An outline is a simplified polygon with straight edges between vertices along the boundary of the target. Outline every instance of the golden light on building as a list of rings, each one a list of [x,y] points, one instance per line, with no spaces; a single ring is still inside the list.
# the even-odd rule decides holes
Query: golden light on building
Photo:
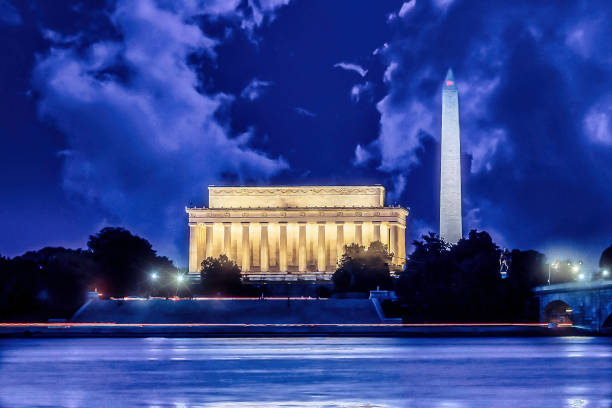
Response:
[[[254,278],[288,280],[310,277],[327,279],[336,268],[345,246],[352,243],[368,246],[372,241],[382,241],[394,255],[392,268],[401,268],[405,260],[405,233],[408,210],[400,207],[385,207],[385,187],[376,186],[310,186],[288,187],[209,187],[209,208],[186,208],[189,220],[190,233],[189,252],[189,273],[199,273],[200,265],[204,257],[217,257],[223,253],[237,263],[247,277]]]

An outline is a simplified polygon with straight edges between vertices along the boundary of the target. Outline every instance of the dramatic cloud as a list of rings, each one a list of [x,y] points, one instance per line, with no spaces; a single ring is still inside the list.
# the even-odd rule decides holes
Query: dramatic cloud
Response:
[[[580,236],[603,243],[602,237],[610,231],[595,221],[612,207],[612,189],[609,182],[612,153],[610,85],[612,55],[610,43],[609,12],[594,13],[609,8],[578,2],[560,10],[522,0],[504,8],[472,1],[438,0],[411,4],[409,11],[391,25],[397,30],[394,40],[373,52],[387,66],[381,78],[389,91],[376,105],[380,115],[379,136],[368,143],[361,141],[355,150],[354,165],[362,165],[365,151],[389,177],[394,196],[401,197],[404,186],[420,181],[412,174],[424,166],[440,166],[433,158],[440,153],[425,144],[440,140],[441,85],[447,69],[452,66],[458,84],[464,170],[464,204],[466,228],[487,229],[502,243],[539,243],[553,235],[559,240]],[[531,220],[530,231],[538,231],[525,238],[522,220]],[[564,195],[573,194],[572,203],[561,204]],[[588,203],[580,197],[599,197],[598,203]],[[422,221],[435,226],[434,218]],[[568,223],[568,213],[577,219]],[[568,165],[576,170],[567,174]]]
[[[255,179],[264,180],[289,166],[282,158],[272,158],[249,147],[251,132],[236,136],[231,134],[227,125],[216,118],[218,110],[226,110],[234,98],[223,94],[209,95],[202,93],[197,75],[187,61],[193,53],[214,59],[216,41],[206,36],[195,23],[195,17],[206,11],[189,2],[181,3],[173,2],[171,7],[165,8],[150,0],[119,1],[110,20],[121,36],[121,40],[102,40],[94,42],[83,49],[67,46],[65,41],[57,39],[63,46],[54,47],[41,58],[34,72],[34,85],[41,95],[39,106],[40,115],[51,120],[66,135],[69,148],[61,154],[63,161],[63,185],[67,192],[102,210],[107,217],[151,238],[163,252],[180,260],[185,257],[167,239],[168,233],[178,242],[183,242],[185,223],[181,208],[194,198],[200,204],[206,185],[222,181],[226,176],[243,182]],[[231,10],[221,7],[222,2],[206,6],[227,14]]]
[[[257,99],[261,97],[267,87],[268,87],[272,84],[271,82],[259,80],[255,78],[245,87],[241,93],[241,97],[252,101]]]
[[[359,65],[351,63],[341,62],[334,64],[334,67],[339,68],[346,70],[351,71],[358,73],[361,77],[365,77],[368,71]]]

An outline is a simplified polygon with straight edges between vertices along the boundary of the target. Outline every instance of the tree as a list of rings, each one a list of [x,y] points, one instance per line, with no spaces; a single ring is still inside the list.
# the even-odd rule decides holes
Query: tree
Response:
[[[342,291],[370,291],[378,288],[385,289],[392,289],[393,283],[390,274],[389,265],[393,255],[388,252],[387,246],[378,241],[373,241],[366,251],[364,246],[356,244],[347,245],[339,263],[339,266],[332,277],[336,289]]]
[[[156,252],[147,240],[137,236],[122,228],[116,228],[106,227],[96,234],[91,236],[87,244],[99,269],[99,273],[95,278],[93,282],[105,295],[119,297],[130,295],[146,295],[150,290],[150,276],[153,270],[162,276],[161,282],[168,281],[171,275],[176,269],[168,258],[157,256]]]
[[[94,261],[91,253],[80,249],[75,250],[55,247],[47,247],[37,251],[30,251],[17,258],[22,260],[34,262],[38,268],[38,279],[42,288],[39,297],[40,302],[44,299],[44,308],[59,315],[70,314],[75,311],[85,302],[87,290],[93,290],[96,286],[90,286],[98,272],[98,267]]]
[[[226,255],[222,254],[217,258],[209,257],[203,260],[201,264],[202,268],[200,273],[202,286],[205,293],[212,294],[220,293],[224,295],[235,295],[240,293],[242,288],[241,275],[241,271],[237,264],[230,260]]]
[[[406,269],[400,276],[396,290],[408,307],[408,314],[410,319],[422,321],[479,321],[496,320],[500,310],[497,300],[500,295],[500,289],[497,284],[501,279],[499,275],[499,249],[492,241],[488,233],[471,230],[467,238],[462,238],[456,245],[449,245],[433,233],[423,236],[421,241],[414,241],[415,248],[409,259]]]
[[[12,259],[0,258],[0,314],[3,319],[24,319],[45,320],[51,317],[69,317],[83,304],[91,280],[97,269],[90,253],[86,251],[61,248],[52,248],[48,247],[37,251],[31,251]]]

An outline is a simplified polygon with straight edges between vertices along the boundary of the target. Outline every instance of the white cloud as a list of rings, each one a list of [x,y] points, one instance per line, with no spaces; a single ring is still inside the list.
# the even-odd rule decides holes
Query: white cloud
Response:
[[[423,132],[433,134],[434,115],[431,108],[416,100],[406,100],[400,103],[394,102],[388,94],[377,104],[377,108],[381,115],[379,136],[377,140],[381,156],[381,162],[379,169],[389,172],[396,170],[407,170],[413,165],[418,163],[417,150],[420,146]]]
[[[397,19],[398,17],[401,18],[405,17],[415,6],[416,4],[416,0],[411,0],[403,3],[400,9],[397,13],[394,12],[389,14],[387,17],[387,22],[391,22]]]
[[[259,80],[255,77],[243,90],[240,95],[241,97],[252,101],[260,98],[265,91],[265,88],[269,87],[273,83],[266,81]]]
[[[334,64],[334,67],[339,68],[350,71],[353,71],[359,74],[360,76],[365,77],[368,71],[359,65],[352,63],[341,62]]]
[[[363,147],[359,144],[358,143],[355,149],[353,164],[357,166],[366,164],[366,163],[372,159],[372,155],[367,149]]]
[[[354,102],[358,102],[363,94],[366,93],[371,92],[373,87],[373,83],[369,82],[366,82],[362,84],[357,84],[352,87],[350,93],[351,98]]]
[[[576,53],[584,58],[590,58],[594,57],[603,58],[609,58],[605,52],[601,52],[601,46],[598,38],[607,37],[609,28],[609,21],[605,18],[600,17],[581,20],[572,27],[567,30],[565,41],[565,45]]]
[[[394,61],[392,61],[387,67],[384,73],[383,80],[388,83],[391,82],[393,73],[398,67],[398,63]]]
[[[186,62],[191,53],[203,53],[214,59],[216,42],[203,34],[194,17],[204,12],[190,1],[172,3],[172,9],[163,9],[150,0],[121,0],[110,19],[122,36],[120,41],[95,43],[84,53],[72,48],[54,47],[45,55],[40,57],[34,71],[34,83],[41,96],[38,108],[41,116],[50,120],[66,135],[69,154],[59,154],[63,161],[63,186],[70,195],[77,196],[123,225],[150,238],[156,248],[180,261],[185,261],[185,254],[177,250],[184,245],[185,218],[182,208],[190,199],[196,198],[201,206],[206,185],[220,181],[223,174],[234,174],[238,180],[257,178],[264,181],[270,176],[289,167],[281,157],[273,158],[248,146],[252,132],[234,138],[226,124],[215,119],[215,113],[232,103],[232,97],[223,94],[209,95],[202,93],[196,71]],[[99,75],[101,71],[122,62],[130,72],[130,81]]]
[[[275,11],[280,8],[290,3],[290,0],[248,0],[246,12],[238,11],[241,3],[239,0],[231,0],[230,3],[234,4],[234,14],[238,15],[241,20],[241,28],[245,31],[252,42],[257,43],[258,41],[254,34],[255,30],[263,25],[264,23],[273,21],[276,16]],[[224,0],[216,0],[216,3],[223,3]]]
[[[399,173],[392,176],[392,182],[393,188],[387,193],[388,199],[391,205],[393,205],[400,199],[401,195],[405,189],[407,183],[406,178],[404,174]]]
[[[399,17],[403,17],[407,15],[408,12],[412,10],[415,6],[416,4],[416,0],[411,0],[403,3],[398,13]]]
[[[489,133],[482,132],[482,137],[478,140],[473,140],[473,138],[465,138],[467,142],[466,150],[472,155],[472,160],[471,169],[472,173],[478,173],[484,170],[489,171],[493,168],[493,157],[501,143],[506,142],[506,132],[502,129],[494,129]]]
[[[601,145],[612,146],[612,98],[604,98],[589,109],[583,120],[583,124],[584,130],[588,138],[593,142]]]
[[[377,55],[384,52],[384,51],[388,49],[389,45],[389,44],[385,42],[383,45],[375,49],[372,53],[372,55]]]
[[[490,99],[498,89],[500,82],[499,78],[495,77],[489,79],[476,72],[464,79],[458,80],[459,98],[459,105],[461,120],[462,150],[472,155],[472,162],[471,169],[472,173],[492,170],[493,160],[499,146],[506,141],[506,130],[490,126],[486,123],[487,110],[482,108],[490,105]]]

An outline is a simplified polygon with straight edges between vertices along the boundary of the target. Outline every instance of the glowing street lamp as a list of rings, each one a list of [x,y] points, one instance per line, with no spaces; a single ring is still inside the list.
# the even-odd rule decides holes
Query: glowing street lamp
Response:
[[[551,265],[551,263],[548,264],[548,285],[552,284],[551,283],[551,267],[556,270],[558,269],[560,263],[561,262],[557,260],[556,262]]]
[[[157,272],[152,272],[150,276],[151,278],[151,280],[155,281],[157,280],[159,276]]]
[[[584,273],[580,273],[578,276],[578,279],[582,281],[583,279],[584,281],[585,275]]]
[[[610,274],[609,270],[605,269],[602,272],[602,276],[604,277],[608,277]]]
[[[177,283],[179,283],[180,284],[183,280],[184,279],[183,275],[180,275],[180,274],[176,276]]]

